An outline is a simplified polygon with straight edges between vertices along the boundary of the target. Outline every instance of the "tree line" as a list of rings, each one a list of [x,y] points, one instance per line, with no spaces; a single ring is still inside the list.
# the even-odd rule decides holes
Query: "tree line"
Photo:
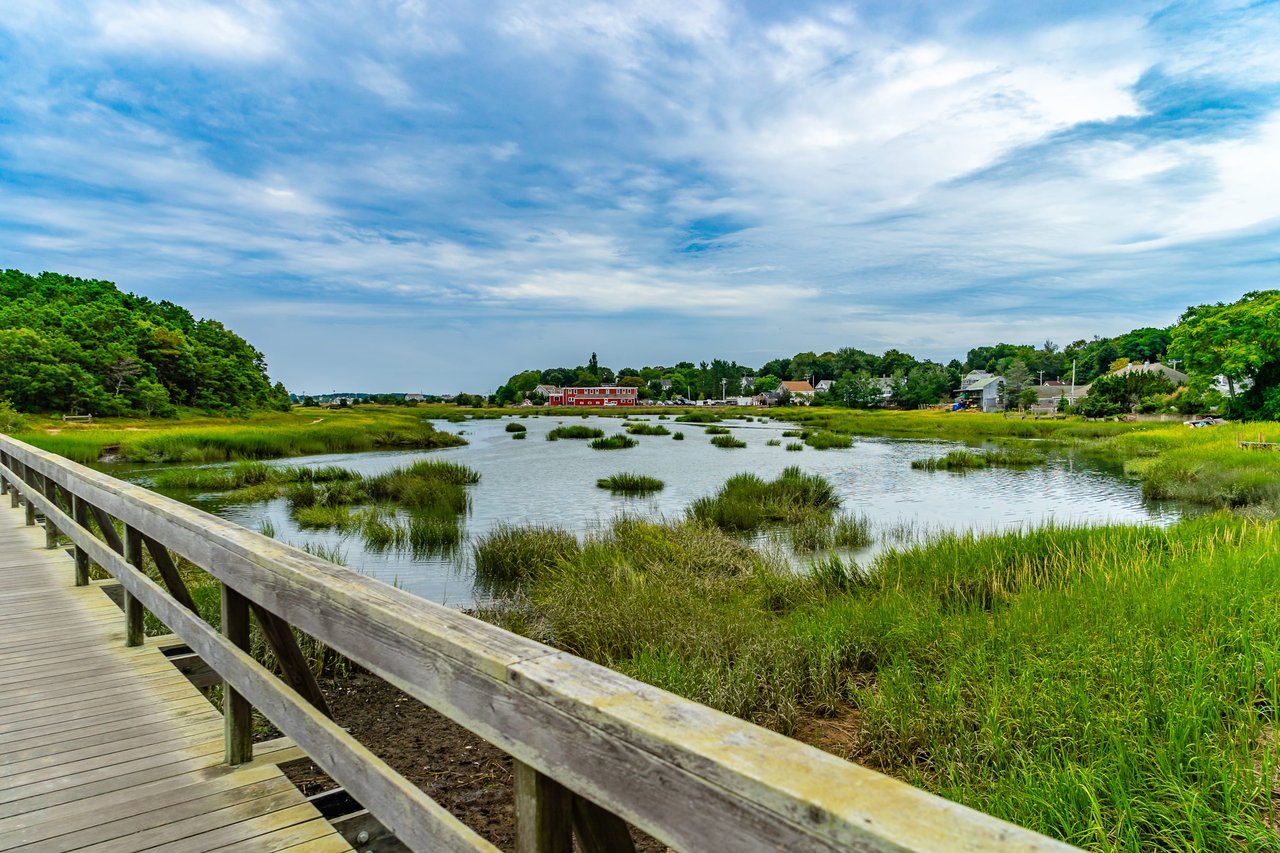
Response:
[[[832,381],[831,389],[815,401],[861,409],[887,404],[905,408],[934,404],[950,398],[967,372],[980,369],[1006,378],[1006,403],[1010,408],[1032,401],[1034,385],[1053,380],[1073,382],[1078,387],[1092,385],[1091,394],[1078,408],[1082,414],[1097,415],[1173,406],[1179,411],[1192,412],[1216,408],[1234,417],[1280,419],[1280,290],[1249,293],[1234,303],[1190,307],[1172,327],[1141,327],[1117,336],[1075,340],[1062,347],[1049,340],[1040,345],[1000,343],[970,348],[964,360],[953,359],[944,364],[894,349],[878,355],[851,346],[821,353],[809,351],[773,359],[755,368],[725,359],[614,369],[600,365],[596,352],[585,365],[525,370],[513,375],[494,393],[493,402],[506,405],[532,396],[537,385],[588,386],[613,383],[636,386],[641,400],[714,399],[774,390],[785,380]],[[1160,374],[1131,373],[1118,376],[1113,372],[1126,364],[1164,360],[1175,357],[1192,380],[1180,390]],[[1214,388],[1216,378],[1224,377],[1231,387],[1223,399]]]
[[[119,290],[113,283],[46,272],[35,277],[13,269],[0,272],[0,399],[9,400],[18,411],[160,416],[172,414],[179,405],[217,413],[289,408],[289,395],[281,383],[270,383],[263,354],[215,319],[196,319],[187,309],[168,301],[155,301]]]

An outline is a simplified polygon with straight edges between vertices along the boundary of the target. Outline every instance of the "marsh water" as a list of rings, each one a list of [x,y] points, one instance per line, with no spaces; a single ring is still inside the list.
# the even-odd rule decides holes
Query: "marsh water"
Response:
[[[624,430],[619,418],[531,417],[517,420],[528,428],[526,440],[514,440],[505,428],[512,418],[437,424],[440,428],[464,434],[468,446],[425,452],[410,451],[328,455],[276,461],[281,465],[339,465],[370,475],[429,456],[463,463],[481,473],[480,483],[470,487],[471,508],[464,520],[465,544],[454,554],[425,557],[367,550],[359,536],[298,528],[282,498],[263,503],[233,503],[217,495],[170,494],[254,530],[269,525],[278,539],[300,546],[309,543],[335,549],[351,568],[440,603],[464,608],[474,603],[470,543],[500,523],[557,525],[582,535],[623,514],[677,519],[694,499],[714,493],[731,475],[748,471],[770,480],[790,464],[827,478],[842,498],[842,511],[865,515],[872,523],[873,544],[853,557],[868,561],[876,550],[937,530],[1003,530],[1043,524],[1167,523],[1181,516],[1177,507],[1144,501],[1138,483],[1080,455],[1048,444],[1048,464],[1024,470],[993,468],[958,473],[913,471],[912,460],[943,454],[961,443],[890,438],[856,438],[849,449],[786,451],[783,431],[796,427],[779,421],[723,421],[747,447],[726,450],[712,446],[701,425],[637,417],[685,434],[682,442],[667,436],[636,436],[638,447],[622,450],[592,450],[584,440],[545,441],[547,432],[559,425],[588,424],[612,434]],[[596,480],[623,471],[658,477],[667,485],[662,491],[643,497],[616,496],[596,486]],[[147,485],[157,466],[110,466],[113,474]],[[789,555],[800,567],[808,559]]]

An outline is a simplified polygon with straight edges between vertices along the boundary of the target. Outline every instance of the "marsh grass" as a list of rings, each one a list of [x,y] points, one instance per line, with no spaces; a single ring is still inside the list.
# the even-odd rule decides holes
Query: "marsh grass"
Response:
[[[730,434],[730,430],[726,427],[715,425],[710,425],[705,428],[704,432],[708,435],[726,435]]]
[[[687,423],[710,424],[721,422],[722,416],[712,412],[688,412],[675,418],[676,422]]]
[[[709,440],[714,447],[730,449],[743,448],[747,447],[747,443],[731,435],[716,435]]]
[[[838,449],[848,448],[852,446],[852,436],[828,431],[820,431],[809,434],[804,437],[804,443],[817,450]]]
[[[770,439],[766,442],[766,446],[776,447],[777,446],[781,446],[782,443],[780,439]]]
[[[666,484],[660,479],[648,476],[631,473],[619,473],[597,480],[597,487],[614,492],[644,494],[662,490]]]
[[[754,474],[744,473],[729,478],[716,495],[695,500],[686,511],[688,518],[733,532],[751,532],[774,524],[797,524],[808,521],[816,512],[829,522],[831,514],[839,507],[839,499],[830,483],[818,475],[806,474],[798,466],[788,466],[774,481],[766,481]]]
[[[785,447],[785,451],[798,452],[803,451],[804,447],[803,443],[797,442],[789,442]]]
[[[516,422],[508,422],[505,426],[505,431],[509,433],[523,433],[527,431],[527,427],[523,424]]]
[[[638,442],[624,434],[616,434],[608,437],[599,437],[592,440],[589,445],[592,449],[599,450],[611,450],[632,448],[637,446]]]
[[[575,558],[581,550],[578,540],[570,531],[550,526],[518,526],[502,523],[476,541],[473,550],[477,582],[492,589],[537,579],[561,561]]]
[[[940,457],[912,460],[911,467],[916,470],[935,471],[941,470],[956,471],[979,469],[990,467],[1029,467],[1045,463],[1047,457],[1043,454],[1026,448],[1002,448],[995,450],[978,451],[962,450],[953,450]]]
[[[523,440],[527,439],[527,432],[522,431],[520,432],[516,432],[512,434],[512,438],[516,440]]]
[[[677,431],[672,434],[673,440],[682,441],[685,437],[683,432]]]
[[[1000,534],[949,534],[883,552],[864,570],[836,557],[823,558],[801,576],[713,527],[698,523],[619,522],[541,572],[524,594],[485,613],[487,617],[666,689],[787,733],[802,719],[856,715],[858,738],[842,754],[974,808],[1085,847],[1112,850],[1269,848],[1274,842],[1271,797],[1279,754],[1271,733],[1280,722],[1280,614],[1270,603],[1280,597],[1278,526],[1221,515],[1180,522],[1172,527],[1051,527]]]
[[[626,424],[626,431],[630,434],[634,435],[653,436],[664,436],[672,434],[665,426],[658,424],[651,424],[643,422],[635,422]]]
[[[605,433],[601,429],[579,425],[567,425],[554,428],[547,433],[546,440],[553,441],[564,439],[590,439],[603,437]]]

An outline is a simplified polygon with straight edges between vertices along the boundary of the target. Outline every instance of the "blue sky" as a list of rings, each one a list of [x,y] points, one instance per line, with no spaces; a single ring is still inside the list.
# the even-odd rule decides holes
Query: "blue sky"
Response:
[[[1280,250],[1280,3],[942,3],[498,2],[0,2],[0,264],[90,276],[224,320],[266,353],[273,374],[294,390],[490,390],[524,367],[583,364],[593,350],[613,368],[723,357],[754,365],[802,350],[899,348],[944,361],[977,344],[1071,339],[1173,322],[1184,307],[1277,286]]]

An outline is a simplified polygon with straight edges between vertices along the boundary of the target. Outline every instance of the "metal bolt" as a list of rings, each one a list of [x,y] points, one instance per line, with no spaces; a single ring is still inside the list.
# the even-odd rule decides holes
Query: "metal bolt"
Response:
[[[363,844],[369,841],[370,835],[368,831],[361,831],[356,835],[356,840],[358,844]]]

